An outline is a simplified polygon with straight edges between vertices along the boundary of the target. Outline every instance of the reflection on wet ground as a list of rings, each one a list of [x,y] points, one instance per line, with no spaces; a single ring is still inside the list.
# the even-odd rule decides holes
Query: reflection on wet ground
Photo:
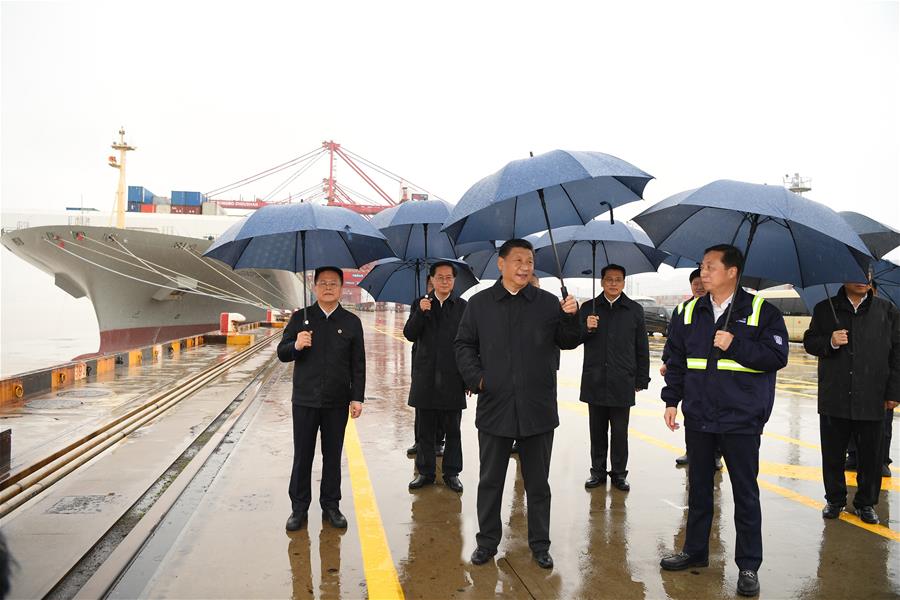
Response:
[[[524,492],[515,457],[511,460],[504,500],[504,540],[495,561],[478,568],[468,563],[477,527],[475,512],[478,462],[473,399],[463,417],[464,473],[460,476],[467,489],[458,500],[440,484],[410,494],[405,485],[415,474],[412,460],[404,458],[404,449],[412,443],[412,409],[406,406],[410,344],[401,339],[406,313],[365,313],[371,404],[357,425],[401,585],[408,597],[531,597],[580,598],[733,597],[735,586],[733,503],[727,474],[716,476],[716,507],[708,568],[678,573],[661,572],[657,561],[683,542],[687,502],[686,469],[675,467],[674,458],[683,452],[683,432],[671,432],[663,425],[658,369],[664,338],[651,340],[652,387],[640,395],[631,417],[629,475],[632,491],[626,494],[607,485],[589,492],[582,487],[590,466],[586,406],[578,401],[582,350],[564,352],[559,376],[560,426],[555,437],[551,475],[553,498],[551,535],[556,566],[551,574],[536,568],[527,546]],[[883,524],[869,527],[850,514],[839,521],[824,522],[819,513],[823,501],[816,406],[816,361],[795,344],[791,350],[789,366],[779,373],[776,406],[762,442],[760,479],[764,526],[764,561],[760,573],[764,597],[896,597],[900,590],[900,527],[890,510],[900,488],[893,478],[885,478],[878,512]],[[847,473],[849,486],[855,485],[854,473]],[[891,453],[899,455],[895,436]]]

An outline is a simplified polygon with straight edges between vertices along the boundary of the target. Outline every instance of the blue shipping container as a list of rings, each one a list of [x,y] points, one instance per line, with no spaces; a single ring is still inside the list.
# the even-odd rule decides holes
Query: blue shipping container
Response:
[[[203,198],[201,192],[188,191],[171,191],[171,201],[172,205],[202,206]]]
[[[128,202],[135,202],[147,204],[151,204],[153,201],[154,194],[149,190],[141,186],[128,186]]]
[[[141,202],[133,201],[129,201],[128,204],[127,211],[130,212],[141,212],[141,207],[142,203]]]

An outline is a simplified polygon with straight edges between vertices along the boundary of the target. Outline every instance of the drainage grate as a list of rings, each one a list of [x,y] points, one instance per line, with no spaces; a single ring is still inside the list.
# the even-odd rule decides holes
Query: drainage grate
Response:
[[[98,398],[108,396],[110,395],[110,391],[102,389],[88,388],[78,389],[65,391],[57,393],[57,397],[68,398]]]
[[[26,408],[39,409],[68,409],[80,407],[83,403],[82,401],[72,398],[50,398],[46,399],[36,399],[26,403]]]
[[[115,499],[116,493],[111,493],[104,495],[95,495],[67,496],[62,498],[45,512],[49,514],[75,514],[98,513],[102,512],[104,505]]]

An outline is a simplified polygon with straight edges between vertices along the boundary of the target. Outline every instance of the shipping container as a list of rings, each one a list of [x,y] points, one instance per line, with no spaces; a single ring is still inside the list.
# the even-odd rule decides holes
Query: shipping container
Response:
[[[174,205],[186,205],[200,207],[205,198],[200,192],[188,191],[171,191],[171,203]]]
[[[171,214],[183,214],[184,212],[185,206],[181,204],[174,204],[170,205],[170,210]]]
[[[141,186],[128,186],[128,202],[137,202],[147,204],[152,204],[153,202],[154,194],[149,190]]]
[[[218,204],[215,202],[203,202],[202,207],[202,211],[201,211],[203,215],[214,215],[218,214]]]
[[[168,204],[157,204],[155,207],[155,212],[162,214],[169,214],[172,212],[171,209],[172,207]]]
[[[135,202],[129,201],[127,207],[127,211],[130,212],[141,212],[141,208],[143,204],[140,202]]]
[[[140,207],[140,212],[145,213],[151,213],[155,212],[155,206],[152,204],[141,204]]]
[[[153,204],[158,206],[163,205],[170,205],[171,203],[170,198],[161,196],[153,196]]]
[[[183,214],[194,214],[198,215],[202,214],[202,209],[200,205],[194,206],[189,205],[185,205],[183,208]]]

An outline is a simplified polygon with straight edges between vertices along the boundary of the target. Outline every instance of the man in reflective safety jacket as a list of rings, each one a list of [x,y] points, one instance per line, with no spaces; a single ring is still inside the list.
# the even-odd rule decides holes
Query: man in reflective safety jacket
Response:
[[[788,338],[783,316],[777,308],[737,286],[743,256],[738,249],[728,245],[717,245],[706,250],[701,267],[701,275],[707,295],[689,302],[680,315],[673,316],[667,344],[669,355],[662,398],[666,402],[665,423],[673,431],[679,427],[675,420],[679,401],[685,418],[685,435],[689,459],[689,509],[685,542],[681,552],[663,559],[660,566],[668,571],[707,566],[713,511],[714,456],[717,447],[722,450],[733,489],[736,532],[735,561],[739,569],[738,593],[754,597],[759,591],[757,572],[762,561],[761,513],[757,483],[760,437],[773,408],[776,372],[788,363]],[[733,301],[733,308],[725,331],[726,312]]]

